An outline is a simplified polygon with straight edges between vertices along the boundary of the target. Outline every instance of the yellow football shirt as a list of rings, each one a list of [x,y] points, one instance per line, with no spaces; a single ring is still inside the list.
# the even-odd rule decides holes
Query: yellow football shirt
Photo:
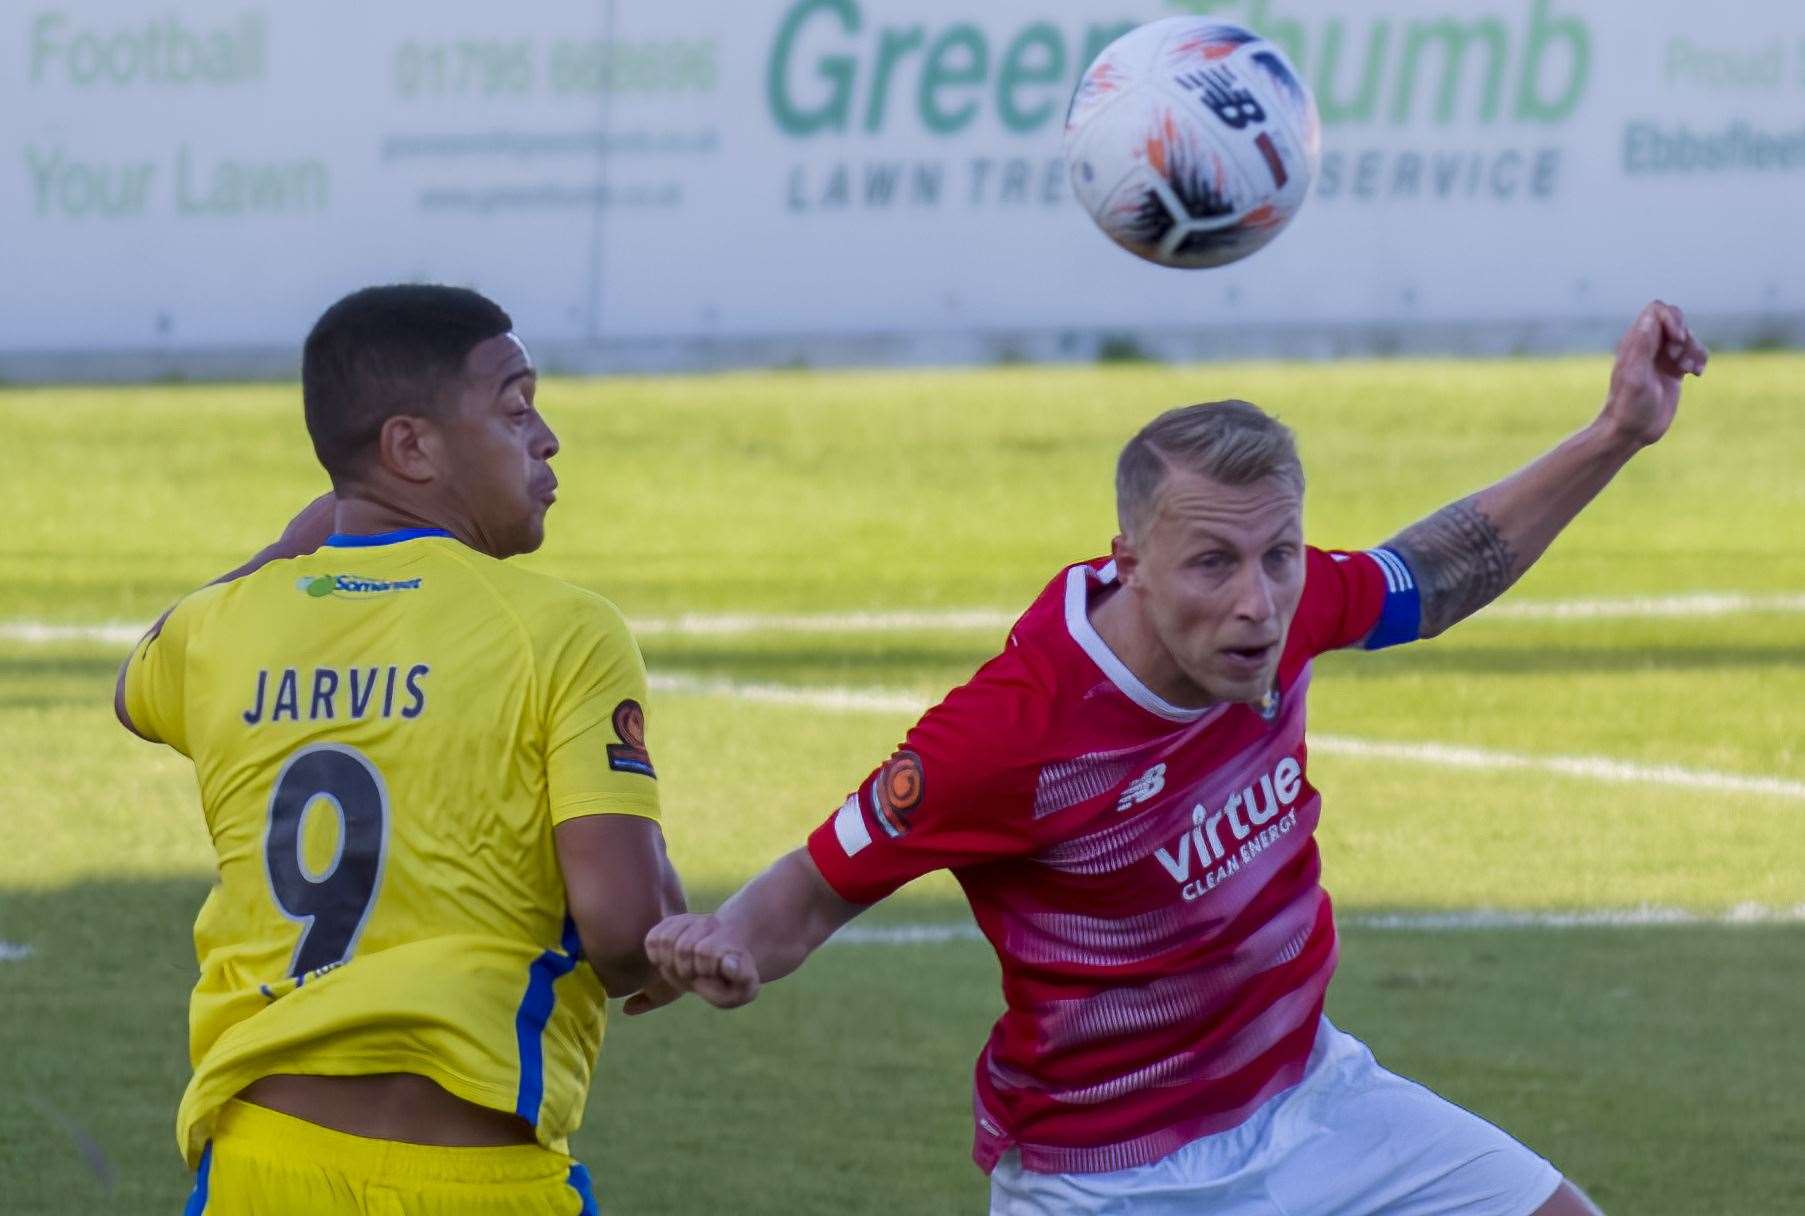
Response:
[[[606,994],[581,955],[552,841],[556,822],[603,812],[658,818],[655,774],[645,745],[643,660],[618,609],[600,597],[471,551],[440,531],[339,538],[308,558],[274,561],[245,577],[190,594],[128,660],[125,706],[137,730],[193,759],[219,874],[194,927],[200,974],[189,1012],[192,1077],[178,1116],[178,1141],[195,1165],[221,1105],[254,1079],[271,1074],[419,1073],[466,1100],[526,1117],[542,1143],[561,1152],[581,1117],[602,1035]]]

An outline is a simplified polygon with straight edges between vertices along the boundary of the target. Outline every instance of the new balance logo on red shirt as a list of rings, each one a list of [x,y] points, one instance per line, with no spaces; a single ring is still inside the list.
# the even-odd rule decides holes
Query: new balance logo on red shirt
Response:
[[[1260,1104],[1304,1075],[1338,949],[1314,838],[1322,803],[1306,772],[1304,737],[1310,664],[1317,655],[1352,645],[1380,646],[1417,636],[1420,614],[1413,579],[1390,555],[1307,552],[1303,590],[1265,703],[1188,709],[1161,700],[1102,641],[1090,613],[1120,587],[1113,564],[1101,558],[1062,570],[1015,626],[1011,645],[918,721],[896,754],[870,774],[808,844],[817,869],[843,900],[869,905],[933,869],[953,870],[1001,964],[1009,1006],[974,1069],[975,1159],[987,1170],[1013,1150],[1025,1170],[1090,1173],[1150,1163],[1190,1140],[1236,1127]]]
[[[1162,763],[1156,765],[1129,784],[1117,801],[1116,810],[1121,812],[1148,801],[1164,789],[1167,766]]]

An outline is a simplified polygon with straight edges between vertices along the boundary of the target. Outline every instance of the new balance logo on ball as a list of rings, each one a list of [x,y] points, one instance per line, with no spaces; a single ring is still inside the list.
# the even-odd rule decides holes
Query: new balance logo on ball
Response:
[[[1162,763],[1154,766],[1128,785],[1117,802],[1116,811],[1122,812],[1151,799],[1163,790],[1165,783],[1166,765]]]

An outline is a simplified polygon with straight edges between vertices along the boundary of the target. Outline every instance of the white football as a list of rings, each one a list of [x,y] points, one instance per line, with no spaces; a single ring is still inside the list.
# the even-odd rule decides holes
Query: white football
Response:
[[[1277,45],[1243,27],[1209,17],[1175,16],[1140,26],[1107,46],[1080,79],[1068,113],[1064,146],[1075,194],[1101,229],[1122,247],[1159,265],[1186,269],[1221,266],[1246,257],[1269,243],[1300,211],[1320,162],[1320,121],[1313,96]]]

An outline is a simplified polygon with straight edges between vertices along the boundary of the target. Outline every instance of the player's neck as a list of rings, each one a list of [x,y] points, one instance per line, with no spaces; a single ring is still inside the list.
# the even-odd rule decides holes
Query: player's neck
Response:
[[[1127,588],[1118,588],[1101,601],[1090,606],[1086,612],[1096,633],[1127,669],[1148,689],[1170,705],[1183,709],[1204,709],[1215,703],[1205,691],[1187,677],[1159,638]]]
[[[398,501],[358,489],[342,489],[334,507],[333,531],[335,535],[366,536],[422,529],[438,529],[447,531],[466,544],[470,543],[458,521],[428,507]]]

